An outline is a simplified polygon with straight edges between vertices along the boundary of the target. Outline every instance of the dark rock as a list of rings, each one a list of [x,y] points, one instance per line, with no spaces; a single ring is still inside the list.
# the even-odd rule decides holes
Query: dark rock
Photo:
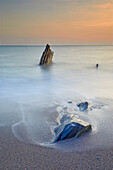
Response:
[[[67,124],[66,124],[63,129],[56,138],[54,142],[55,142],[66,139],[74,137],[78,138],[80,136],[85,132],[89,131],[91,129],[91,125],[85,125],[75,122],[71,122]],[[61,126],[60,124],[60,128],[61,130]],[[58,131],[58,126],[57,129]]]
[[[52,63],[52,60],[54,52],[50,49],[50,45],[48,44],[47,44],[45,49],[40,60],[40,61],[39,65],[43,65]]]
[[[71,101],[67,101],[67,103],[71,104],[73,102]]]
[[[83,111],[87,109],[88,107],[88,102],[83,102],[79,104],[76,105],[78,106],[80,111]]]
[[[96,68],[98,68],[99,64],[96,64]]]
[[[101,159],[99,158],[101,157],[96,157],[97,160]]]

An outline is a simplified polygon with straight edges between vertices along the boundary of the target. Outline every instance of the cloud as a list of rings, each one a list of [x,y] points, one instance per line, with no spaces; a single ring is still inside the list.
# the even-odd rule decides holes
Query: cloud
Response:
[[[105,9],[113,8],[113,4],[111,3],[107,3],[103,4],[97,4],[93,6],[94,8]]]
[[[111,1],[112,0],[86,0],[88,1],[82,0],[0,0],[0,10],[2,18],[2,34],[3,39],[5,36],[10,43],[11,36],[15,42],[21,42],[21,40],[27,42],[29,39],[29,42],[34,40],[34,42],[39,41],[46,39],[50,39],[54,41],[62,41],[66,40],[73,41],[76,39],[78,41],[87,41],[87,39],[92,41],[97,39],[111,41],[110,35],[111,33],[112,20],[111,16],[113,7]]]

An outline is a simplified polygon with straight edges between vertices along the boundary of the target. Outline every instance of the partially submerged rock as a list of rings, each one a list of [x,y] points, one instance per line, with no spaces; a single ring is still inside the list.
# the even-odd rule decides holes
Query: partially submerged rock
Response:
[[[91,125],[89,124],[88,123],[76,118],[75,119],[73,114],[70,118],[68,117],[67,116],[68,120],[63,122],[61,123],[63,124],[61,124],[55,128],[54,133],[55,131],[56,137],[54,141],[55,142],[62,140],[68,139],[74,137],[78,138],[80,136],[84,133],[90,130],[91,130]]]
[[[40,60],[40,61],[39,65],[43,65],[52,63],[52,60],[54,52],[50,49],[50,45],[48,44],[47,44],[45,49]]]
[[[96,68],[98,68],[99,64],[96,64]]]
[[[73,102],[71,101],[67,101],[67,103],[71,104]]]
[[[80,111],[83,111],[87,109],[88,107],[88,102],[83,102],[79,104],[76,105],[78,106]]]

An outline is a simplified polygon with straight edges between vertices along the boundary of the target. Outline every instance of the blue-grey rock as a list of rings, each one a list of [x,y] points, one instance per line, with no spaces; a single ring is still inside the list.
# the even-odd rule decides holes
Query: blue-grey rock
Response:
[[[62,140],[68,139],[74,137],[78,138],[80,136],[84,133],[90,130],[91,129],[91,125],[85,122],[82,122],[84,121],[78,119],[78,122],[73,122],[73,121],[64,125],[62,125],[58,126],[55,132],[56,132],[57,135],[54,141],[55,142]],[[63,126],[63,128],[61,127]],[[78,123],[79,122],[81,123]]]
[[[79,104],[76,105],[78,106],[80,111],[83,111],[87,109],[88,107],[88,102],[83,102]]]
[[[66,115],[63,115],[61,119],[60,118],[60,123],[62,123],[69,119],[70,117]]]
[[[73,102],[71,101],[67,101],[67,103],[71,104]]]
[[[68,115],[63,115],[63,116],[60,121],[59,125],[54,129],[54,134],[55,132],[56,137],[54,141],[55,142],[66,139],[74,137],[78,138],[80,136],[85,132],[86,132],[91,129],[91,125],[89,123],[85,122],[82,120],[77,118],[75,115],[71,114],[70,115],[66,116]]]

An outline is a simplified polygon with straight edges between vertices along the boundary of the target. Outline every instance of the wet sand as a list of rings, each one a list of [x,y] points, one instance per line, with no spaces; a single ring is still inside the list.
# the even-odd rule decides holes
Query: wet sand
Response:
[[[30,170],[34,169],[47,170],[67,170],[90,169],[102,169],[113,169],[113,148],[92,149],[93,150],[84,151],[76,152],[78,151],[68,152],[63,152],[63,151],[51,148],[44,147],[36,145],[27,144],[22,142],[15,138],[12,132],[10,127],[0,127],[0,169],[3,170]]]

